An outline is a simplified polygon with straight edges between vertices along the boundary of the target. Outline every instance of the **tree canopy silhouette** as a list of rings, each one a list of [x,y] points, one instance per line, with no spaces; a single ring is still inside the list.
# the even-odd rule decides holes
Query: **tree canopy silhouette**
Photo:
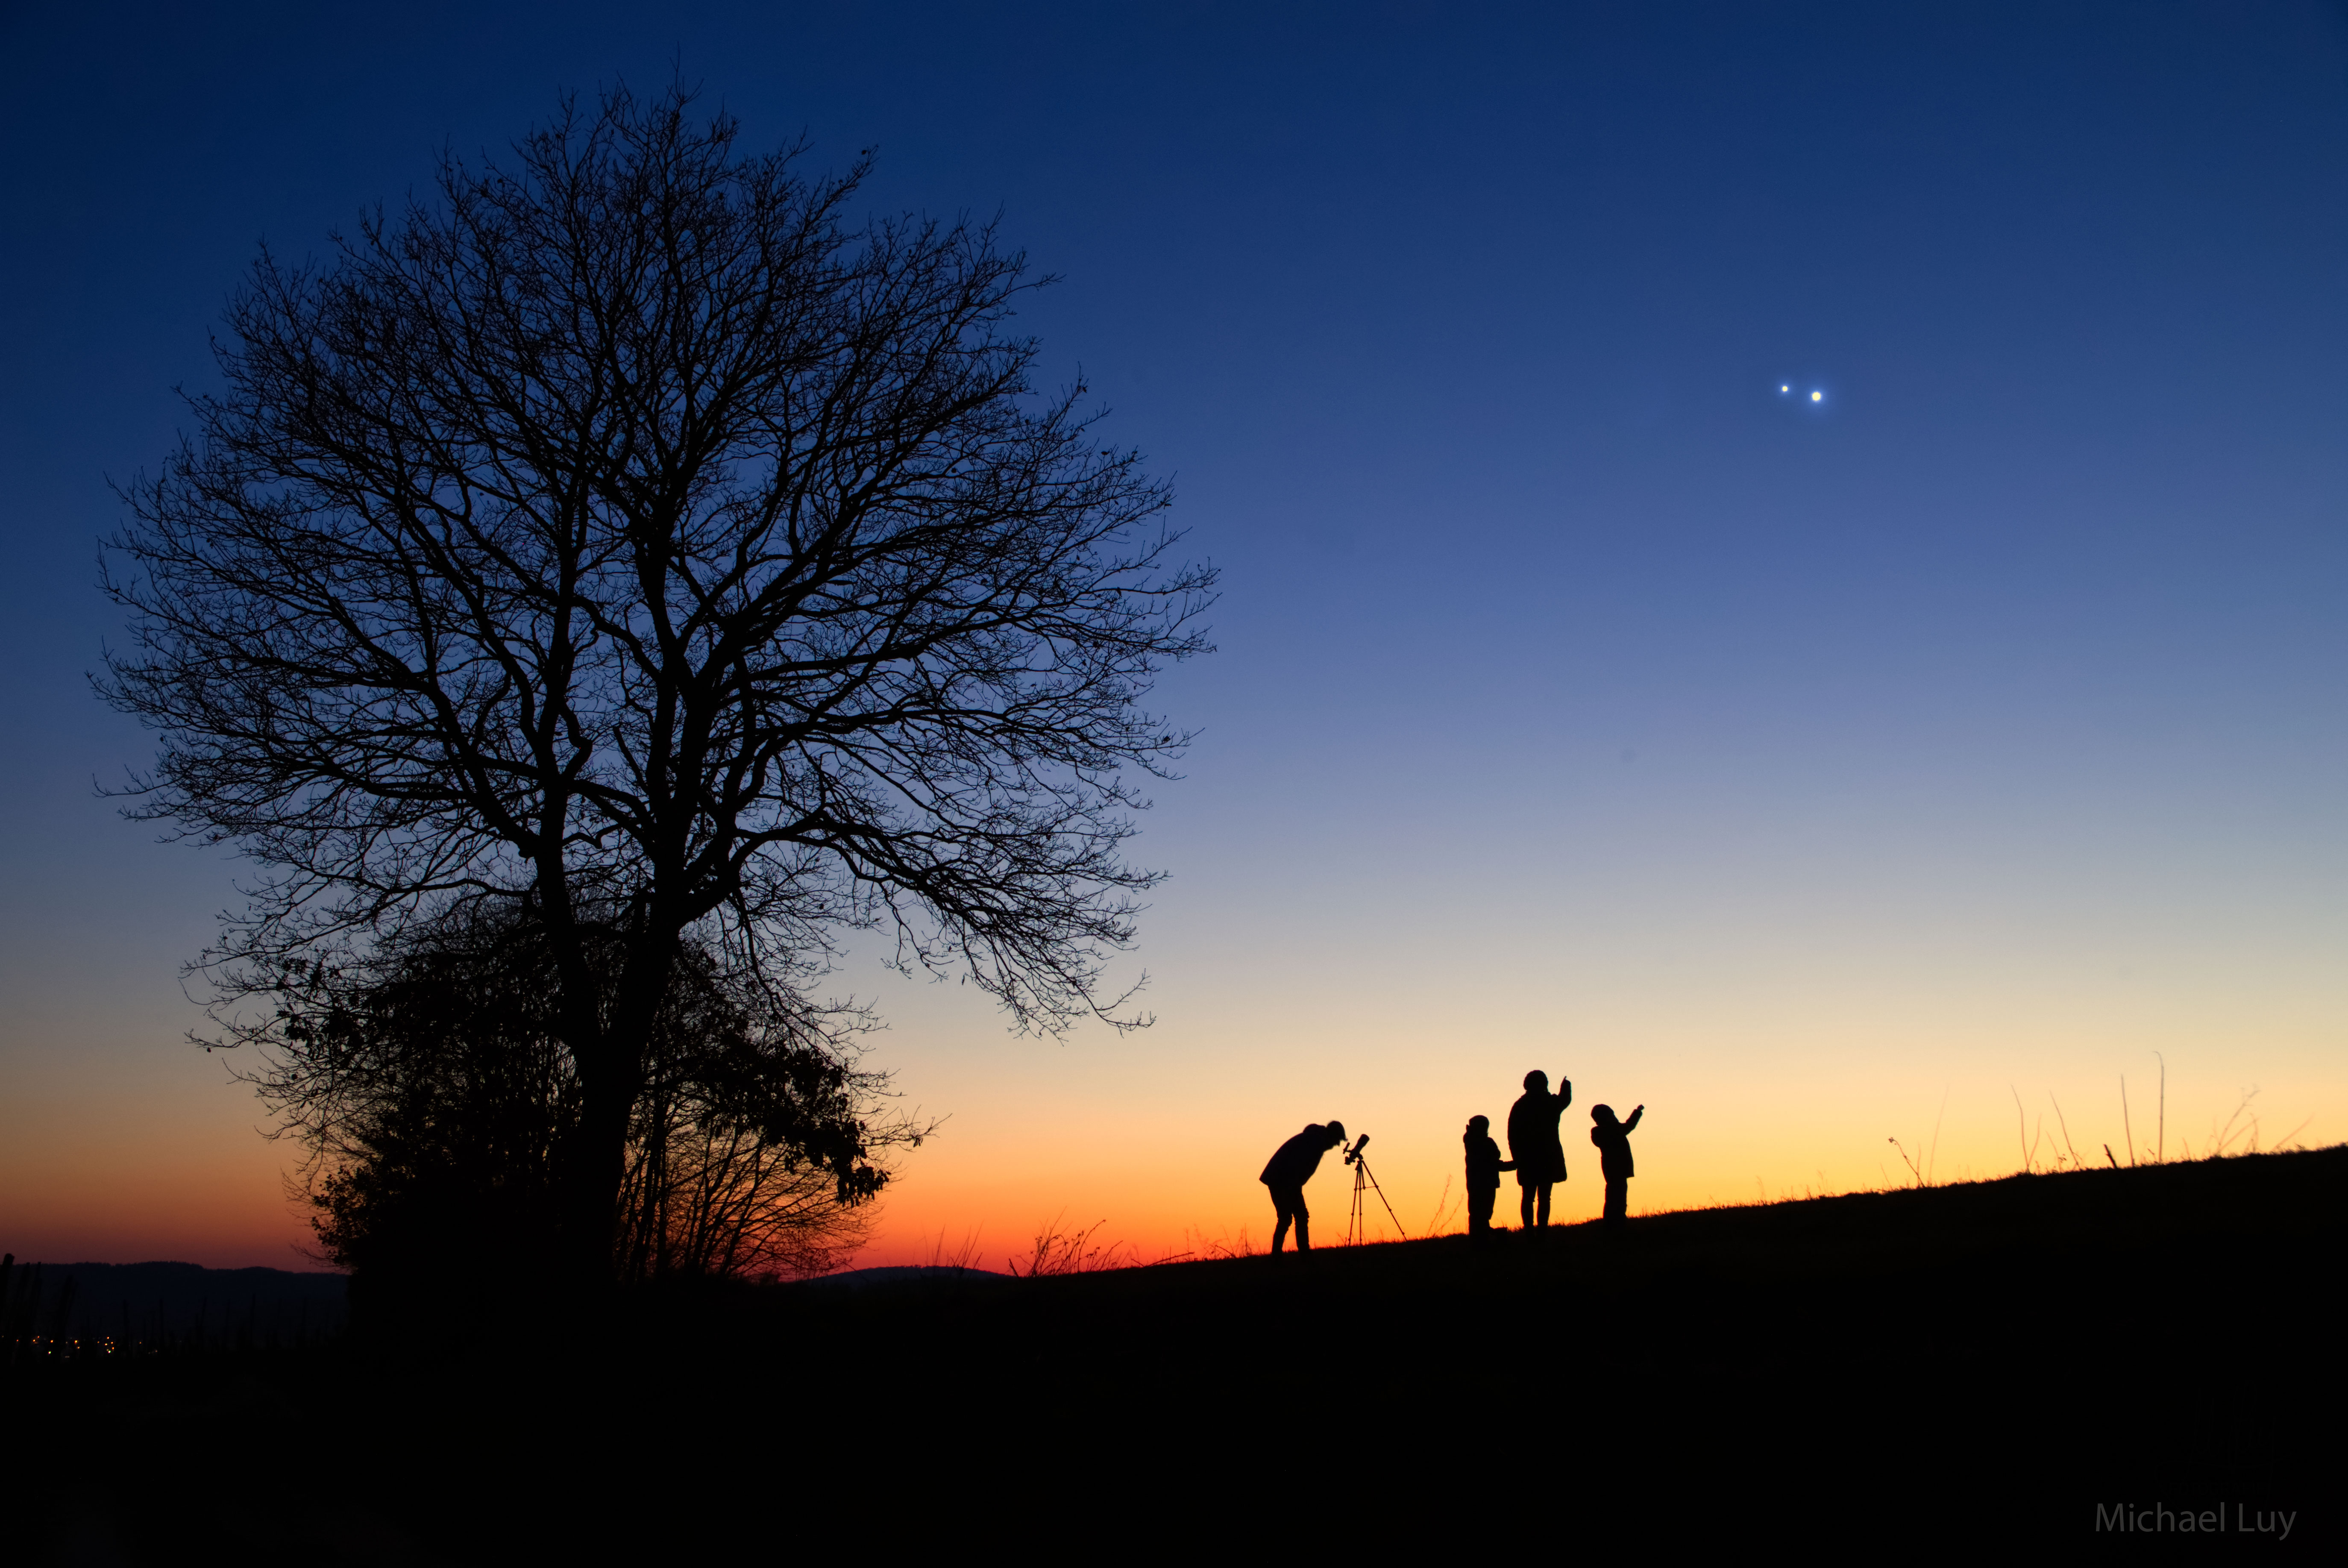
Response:
[[[450,1286],[469,1291],[547,1270],[546,1238],[559,1233],[560,1172],[581,1124],[580,1076],[560,1037],[551,944],[529,911],[458,908],[347,963],[290,959],[276,976],[276,1010],[240,1037],[261,1047],[265,1064],[250,1077],[308,1152],[314,1225],[328,1260],[355,1271],[370,1301],[395,1302]],[[864,1236],[864,1203],[886,1184],[888,1150],[919,1143],[928,1129],[881,1109],[887,1076],[858,1068],[853,1037],[868,1022],[859,1009],[819,1006],[785,982],[728,964],[723,948],[695,931],[679,944],[676,974],[647,1047],[644,1088],[629,1131],[615,1253],[622,1276],[803,1274],[831,1267]],[[587,934],[596,972],[610,975],[623,941],[610,929]]]
[[[228,991],[272,985],[288,956],[392,937],[458,904],[529,909],[546,943],[562,1045],[577,1068],[580,1124],[565,1177],[564,1230],[573,1267],[609,1272],[628,1147],[656,1024],[676,985],[680,935],[705,922],[742,965],[823,950],[845,926],[889,931],[900,965],[960,975],[998,999],[1015,1026],[1054,1030],[1084,1015],[1134,1025],[1101,979],[1156,874],[1125,862],[1138,778],[1161,774],[1186,739],[1140,706],[1157,670],[1200,651],[1212,569],[1174,562],[1166,487],[1098,437],[1083,385],[1038,393],[1035,342],[1008,329],[1030,275],[983,224],[849,216],[866,162],[836,178],[801,175],[802,149],[741,153],[736,123],[675,89],[656,100],[569,101],[502,166],[442,159],[434,199],[365,216],[320,264],[289,265],[264,250],[228,311],[218,393],[190,398],[195,429],[160,470],[132,485],[104,579],[130,629],[99,681],[102,696],[160,732],[158,766],[133,782],[131,813],[242,851],[264,869],[205,963]]]

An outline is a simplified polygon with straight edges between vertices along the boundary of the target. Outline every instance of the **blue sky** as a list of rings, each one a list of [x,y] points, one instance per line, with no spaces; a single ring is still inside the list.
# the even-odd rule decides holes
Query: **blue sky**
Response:
[[[689,77],[764,145],[806,131],[818,166],[878,149],[874,209],[988,213],[1060,284],[1028,310],[1054,376],[1083,374],[1179,491],[1178,519],[1226,573],[1214,656],[1164,684],[1165,705],[1204,737],[1137,847],[1174,873],[1143,934],[1160,1026],[1135,1041],[1010,1042],[970,997],[848,974],[897,1020],[880,1061],[956,1129],[909,1177],[901,1212],[938,1229],[1098,1191],[1118,1146],[1149,1150],[1127,1204],[1137,1235],[1247,1210],[1258,1144],[1358,1100],[1430,1191],[1465,1114],[1500,1109],[1523,1066],[1587,1061],[1673,1110],[1647,1130],[1684,1171],[1744,1161],[1764,1186],[1871,1178],[1883,1121],[1947,1096],[1988,1163],[2005,1095],[2150,1071],[2150,1048],[2213,1106],[2251,1084],[2326,1142],[2348,1134],[2343,700],[2348,585],[2348,22],[2321,5],[2104,5],[850,6],[85,7],[1,16],[12,242],[0,255],[0,617],[9,761],[0,779],[0,1138],[20,1200],[0,1220],[56,1247],[167,1248],[223,1204],[241,1216],[205,1260],[281,1261],[287,1220],[250,1101],[175,1039],[192,1018],[174,975],[232,895],[232,865],[118,821],[90,789],[150,750],[83,685],[115,623],[90,584],[117,480],[156,462],[180,423],[171,387],[208,385],[207,333],[258,242],[304,254],[367,202],[425,189],[436,148],[499,149],[572,88]]]

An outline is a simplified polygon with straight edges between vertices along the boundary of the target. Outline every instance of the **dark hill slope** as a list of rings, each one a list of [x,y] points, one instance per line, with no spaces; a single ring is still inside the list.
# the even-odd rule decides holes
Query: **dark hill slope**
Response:
[[[837,1395],[930,1411],[921,1440],[938,1464],[975,1475],[1004,1459],[1038,1477],[1116,1461],[1237,1483],[1275,1457],[1300,1476],[1334,1455],[1421,1494],[1444,1475],[1508,1491],[1530,1472],[1643,1503],[1663,1494],[1682,1521],[1802,1497],[1852,1522],[1924,1510],[2016,1522],[2073,1534],[2098,1500],[2228,1498],[2302,1510],[2301,1528],[2322,1531],[2314,1499],[2335,1495],[2343,1392],[2340,1276],[2348,1231],[2348,1147],[2120,1171],[2100,1171],[1642,1218],[1612,1234],[1593,1224],[1476,1243],[1458,1238],[1093,1274],[759,1304],[768,1322],[733,1342],[885,1346],[840,1360]]]
[[[1424,1554],[1826,1561],[1869,1553],[2040,1561],[2104,1545],[2141,1556],[2142,1536],[2096,1529],[2097,1508],[2293,1522],[2290,1551],[2335,1557],[2343,1536],[2341,1267],[2348,1234],[2348,1148],[1642,1218],[1615,1234],[1592,1226],[1029,1280],[932,1274],[861,1286],[663,1289],[603,1307],[572,1299],[469,1309],[417,1333],[377,1325],[345,1349],[77,1363],[0,1387],[0,1470],[18,1484],[33,1539],[112,1541],[119,1562],[262,1561],[296,1537],[322,1562],[675,1561],[815,1559],[985,1549],[1031,1556],[1262,1554],[1282,1540],[1381,1561],[1437,1535]],[[224,1460],[261,1461],[223,1486]]]
[[[1964,1326],[1967,1339],[2042,1343],[2070,1323],[2101,1333],[2151,1321],[2206,1339],[2164,1304],[2188,1300],[2230,1318],[2281,1314],[2335,1280],[2348,1228],[2348,1147],[2116,1171],[2104,1170],[1643,1217],[1612,1233],[1592,1222],[1472,1242],[1461,1237],[1135,1269],[1039,1280],[871,1287],[852,1303],[788,1300],[767,1308],[785,1316],[826,1316],[928,1344],[973,1333],[1065,1354],[1080,1345],[1117,1363],[1123,1337],[1145,1337],[1152,1359],[1225,1348],[1251,1337],[1250,1326],[1279,1320],[1312,1335],[1375,1342],[1443,1328],[1471,1339],[1592,1333],[1585,1345],[1542,1344],[1606,1360],[1611,1330],[1675,1363],[1736,1341],[1740,1315],[1902,1345],[1927,1321]],[[1684,1318],[1704,1330],[1678,1341],[1668,1335]]]

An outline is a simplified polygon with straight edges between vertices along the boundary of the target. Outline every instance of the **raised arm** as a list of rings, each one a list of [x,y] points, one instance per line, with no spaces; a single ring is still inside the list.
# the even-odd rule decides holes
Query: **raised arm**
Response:
[[[1626,1134],[1637,1127],[1643,1113],[1643,1104],[1636,1107],[1622,1125],[1622,1130]]]

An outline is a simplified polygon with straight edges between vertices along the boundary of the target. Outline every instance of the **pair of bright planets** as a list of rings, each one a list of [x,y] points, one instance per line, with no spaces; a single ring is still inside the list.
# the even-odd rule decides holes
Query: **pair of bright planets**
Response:
[[[1804,400],[1813,404],[1819,404],[1823,402],[1824,394],[1822,390],[1814,389],[1807,392]],[[1781,397],[1791,397],[1796,395],[1791,384],[1781,384],[1780,390]]]

